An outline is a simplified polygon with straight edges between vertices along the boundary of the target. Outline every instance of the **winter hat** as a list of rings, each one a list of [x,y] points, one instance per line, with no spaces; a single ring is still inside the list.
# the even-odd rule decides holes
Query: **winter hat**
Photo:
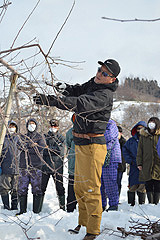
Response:
[[[110,59],[107,60],[103,62],[102,61],[98,61],[99,64],[103,66],[103,65],[107,68],[110,73],[112,73],[116,78],[120,72],[121,69],[120,68],[119,64],[116,60]]]
[[[12,124],[16,127],[16,133],[18,131],[18,127],[16,122],[12,120],[8,121],[8,126]]]
[[[51,119],[49,123],[50,123],[50,125],[55,127],[59,127],[59,121],[55,119]]]
[[[38,124],[36,120],[37,119],[31,118],[27,121],[26,126],[27,130],[28,128],[28,126],[30,122],[34,122],[36,125],[36,129],[34,130],[37,130]]]
[[[137,128],[138,126],[142,126],[146,128],[147,126],[146,122],[144,121],[140,121],[132,128],[131,133],[131,135],[134,136],[137,132]]]

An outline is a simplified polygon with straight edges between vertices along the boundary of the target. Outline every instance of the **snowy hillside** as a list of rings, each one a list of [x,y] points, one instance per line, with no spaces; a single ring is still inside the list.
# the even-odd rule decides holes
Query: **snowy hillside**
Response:
[[[113,109],[111,113],[111,117],[112,119],[117,121],[120,125],[122,123],[124,115],[125,109],[129,107],[129,106],[133,106],[141,108],[142,105],[149,106],[147,105],[153,104],[159,106],[159,103],[147,102],[130,101],[114,101],[113,105]],[[160,116],[160,111],[158,116],[159,118]]]
[[[59,210],[58,201],[56,194],[54,182],[50,179],[44,201],[44,205],[41,214],[33,214],[32,209],[32,196],[31,191],[29,188],[28,212],[15,218],[16,211],[12,211],[4,210],[0,201],[0,240],[25,240],[30,239],[53,240],[75,240],[73,239],[82,240],[86,232],[85,227],[83,227],[78,235],[72,235],[68,233],[68,228],[73,228],[77,225],[78,215],[78,209],[73,213],[69,213]],[[121,233],[117,232],[113,233],[113,231],[117,231],[117,227],[122,227],[129,231],[129,227],[132,224],[128,221],[132,219],[136,221],[140,219],[140,222],[146,222],[146,218],[148,218],[152,221],[157,221],[160,217],[160,203],[156,206],[147,203],[147,199],[145,205],[138,205],[138,202],[133,208],[127,204],[127,191],[128,177],[125,172],[123,179],[122,188],[122,193],[120,199],[119,210],[114,212],[104,212],[102,216],[102,220],[101,225],[102,234],[96,238],[99,240],[115,240],[120,239]],[[67,168],[64,169],[66,173],[64,178],[66,191],[67,193]],[[124,239],[128,240],[135,239],[140,240],[140,237],[129,236]]]

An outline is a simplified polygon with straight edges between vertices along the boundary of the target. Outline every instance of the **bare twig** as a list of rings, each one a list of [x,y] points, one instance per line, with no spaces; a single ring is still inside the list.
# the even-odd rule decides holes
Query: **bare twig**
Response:
[[[160,18],[154,19],[136,19],[138,18],[132,19],[126,19],[128,20],[123,19],[119,19],[106,17],[102,17],[102,19],[107,20],[115,21],[122,22],[151,22],[160,21]]]
[[[47,54],[45,55],[48,56],[49,55],[52,48],[54,44],[62,30],[70,16],[75,4],[75,0],[74,0],[73,4],[69,13],[67,17],[61,27],[56,36],[49,49]]]
[[[11,50],[12,49],[15,43],[15,42],[17,39],[20,33],[24,27],[26,23],[29,19],[30,17],[33,13],[37,7],[40,1],[41,0],[38,0],[38,1],[33,9],[27,18],[18,32],[11,46]]]

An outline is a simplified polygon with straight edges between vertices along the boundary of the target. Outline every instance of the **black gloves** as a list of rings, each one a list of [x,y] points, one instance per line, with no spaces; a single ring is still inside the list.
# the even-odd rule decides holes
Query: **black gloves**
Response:
[[[49,95],[47,96],[43,94],[38,94],[35,96],[33,96],[33,101],[38,105],[54,106],[57,106],[58,99],[57,97],[53,95]]]
[[[39,95],[33,96],[33,100],[36,104],[41,105],[47,105],[48,107],[49,103],[46,95],[42,94],[37,94]]]

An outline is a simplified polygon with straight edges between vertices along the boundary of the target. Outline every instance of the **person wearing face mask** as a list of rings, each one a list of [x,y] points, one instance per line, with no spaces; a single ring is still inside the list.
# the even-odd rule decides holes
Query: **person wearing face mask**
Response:
[[[143,128],[147,127],[147,126],[146,122],[142,121],[140,121],[132,128],[131,133],[132,137],[127,140],[127,141],[122,148],[122,153],[126,163],[128,163],[130,166],[129,177],[129,189],[127,193],[128,199],[128,204],[132,204],[130,205],[133,206],[135,205],[135,192],[137,192],[139,205],[140,204],[144,204],[145,202],[145,194],[146,190],[145,189],[145,185],[143,181],[139,181],[139,170],[137,166],[136,159],[137,154],[138,144],[140,137],[140,130]]]
[[[33,211],[34,213],[38,213],[41,211],[42,203],[43,198],[41,188],[42,173],[43,157],[43,151],[46,146],[45,140],[44,136],[37,132],[37,121],[32,118],[27,121],[26,127],[27,131],[26,135],[21,135],[21,143],[19,147],[21,150],[19,168],[20,166],[20,173],[18,187],[18,194],[20,205],[20,212],[16,214],[18,215],[22,214],[27,211],[27,204],[28,186],[30,182],[32,187],[33,201]]]
[[[13,210],[17,210],[17,197],[18,177],[18,169],[20,152],[17,147],[19,139],[18,135],[16,134],[18,130],[18,127],[15,121],[11,120],[13,121],[9,121],[7,131],[7,133],[5,137],[3,146],[2,150],[2,154],[0,158],[0,164],[2,172],[0,176],[0,191],[1,197],[4,207],[4,209]],[[11,193],[11,205],[10,207],[9,192]]]
[[[151,117],[148,121],[147,128],[142,130],[141,133],[141,138],[139,142],[137,156],[137,161],[138,169],[140,170],[140,174],[139,178],[141,181],[145,181],[145,185],[147,194],[148,202],[153,204],[157,204],[159,203],[160,195],[160,146],[160,120],[156,117]]]
[[[55,183],[56,190],[58,195],[59,205],[62,210],[65,210],[65,190],[63,184],[63,171],[64,151],[64,145],[65,140],[63,136],[59,133],[59,121],[55,119],[51,119],[53,120],[50,120],[50,127],[48,132],[49,133],[45,135],[46,143],[48,147],[48,148],[44,150],[43,154],[43,158],[46,164],[43,165],[42,181],[41,186],[43,197],[44,197],[47,187],[50,176],[52,176]]]

